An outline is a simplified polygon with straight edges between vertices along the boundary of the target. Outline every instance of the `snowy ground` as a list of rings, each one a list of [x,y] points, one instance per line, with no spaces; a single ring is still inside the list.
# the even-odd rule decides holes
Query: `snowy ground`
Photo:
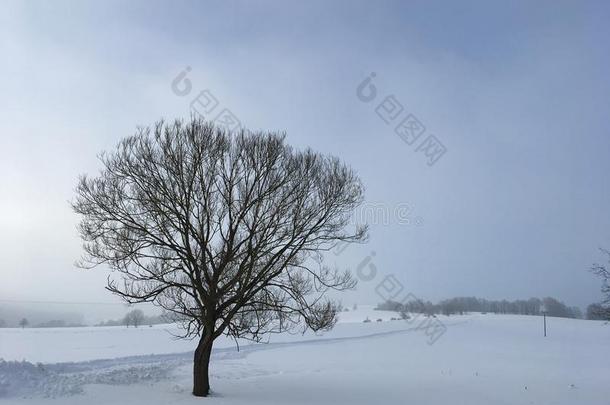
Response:
[[[262,345],[242,345],[238,353],[230,340],[218,340],[212,362],[212,398],[196,399],[191,396],[191,352],[195,342],[173,340],[170,326],[127,328],[0,329],[0,381],[0,403],[21,404],[181,404],[209,403],[220,404],[404,404],[608,404],[610,364],[610,326],[601,322],[548,318],[548,338],[541,337],[542,322],[539,317],[480,314],[437,318],[447,326],[447,332],[432,345],[424,330],[417,328],[417,322],[389,321],[397,314],[362,308],[343,314],[341,321],[333,331],[320,335],[275,335],[271,343]],[[374,322],[361,323],[367,317]]]

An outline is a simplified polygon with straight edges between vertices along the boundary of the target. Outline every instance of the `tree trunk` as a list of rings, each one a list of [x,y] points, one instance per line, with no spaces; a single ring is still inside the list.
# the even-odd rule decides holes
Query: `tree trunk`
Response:
[[[195,352],[194,357],[194,378],[193,395],[199,397],[204,397],[208,395],[210,390],[209,381],[209,365],[213,342],[212,336],[206,335],[202,336]]]

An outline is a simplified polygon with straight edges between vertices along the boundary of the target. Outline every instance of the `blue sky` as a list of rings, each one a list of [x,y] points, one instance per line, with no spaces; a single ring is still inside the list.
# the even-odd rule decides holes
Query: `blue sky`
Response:
[[[406,203],[423,222],[419,227],[397,223],[372,225],[369,245],[351,247],[330,262],[353,268],[374,251],[373,261],[380,274],[395,274],[409,292],[434,300],[461,294],[510,299],[552,295],[581,308],[600,298],[599,281],[585,271],[593,262],[605,260],[597,248],[610,246],[609,123],[607,109],[610,104],[608,3],[600,2],[356,2],[40,2],[5,2],[0,9],[0,108],[0,192],[0,253],[3,258],[0,294],[11,299],[112,301],[103,288],[106,275],[103,269],[85,273],[72,267],[81,251],[75,228],[76,219],[68,204],[78,175],[98,170],[97,154],[133,132],[136,126],[189,115],[189,102],[205,88],[251,129],[285,130],[291,144],[338,155],[357,170],[367,187],[367,201],[393,208]],[[379,97],[392,95],[448,148],[446,154],[431,168],[423,155],[402,141],[375,113],[376,102],[365,104],[356,97],[356,87],[373,71]],[[358,291],[343,297],[345,302],[377,302],[373,282],[362,282]],[[189,65],[192,92],[182,98],[171,91],[172,80]]]

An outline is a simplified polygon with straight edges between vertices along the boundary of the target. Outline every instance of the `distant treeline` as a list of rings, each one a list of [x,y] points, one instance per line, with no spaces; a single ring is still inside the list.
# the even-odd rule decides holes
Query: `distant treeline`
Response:
[[[77,323],[67,322],[63,320],[49,320],[51,321],[43,322],[34,325],[34,327],[41,328],[50,328],[71,327],[81,327],[85,326],[85,325],[81,323]]]
[[[67,322],[64,320],[50,320],[45,322],[41,322],[33,325],[32,326],[36,328],[49,328],[72,327],[79,327],[86,326],[81,323]],[[24,327],[31,325],[27,318],[23,318],[18,322],[11,324],[7,323],[4,319],[0,319],[0,328],[11,327],[15,327],[19,326]]]
[[[587,306],[586,318],[590,320],[601,320],[610,321],[610,308],[599,303],[595,303]]]
[[[456,297],[441,301],[435,304],[429,301],[414,300],[404,303],[402,303],[390,300],[378,305],[376,309],[381,310],[390,310],[400,312],[424,313],[429,315],[436,314],[442,314],[446,315],[461,314],[472,312],[503,314],[538,315],[542,314],[543,304],[546,311],[547,315],[556,317],[573,318],[583,318],[582,311],[577,307],[569,307],[562,302],[552,297],[547,297],[542,299],[536,298],[531,298],[527,300],[517,300],[513,301],[503,300],[490,300],[473,297]]]
[[[109,320],[101,322],[94,326],[127,326],[132,325],[136,327],[140,325],[151,325],[169,323],[172,321],[167,314],[154,315],[150,316],[145,315],[142,311],[138,310],[133,310],[126,314],[123,318],[115,320]]]
[[[141,325],[150,325],[170,323],[178,321],[175,316],[173,317],[166,313],[158,315],[147,316],[139,308],[128,312],[122,319],[102,321],[94,326],[132,326],[137,327]],[[51,328],[74,327],[82,327],[87,326],[82,323],[76,322],[71,322],[59,319],[53,319],[45,322],[33,323],[28,320],[28,318],[23,318],[18,321],[10,323],[0,318],[0,328],[15,327],[19,327],[24,328],[28,327],[39,328]]]

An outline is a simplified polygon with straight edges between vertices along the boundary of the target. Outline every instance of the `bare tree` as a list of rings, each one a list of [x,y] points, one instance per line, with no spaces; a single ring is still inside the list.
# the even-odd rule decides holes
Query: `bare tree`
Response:
[[[326,330],[336,323],[337,305],[325,295],[326,291],[352,289],[356,282],[349,272],[328,268],[322,260],[322,254],[340,242],[360,242],[366,239],[367,229],[363,226],[350,227],[350,218],[363,199],[363,187],[355,172],[336,158],[308,150],[298,151],[286,144],[284,135],[275,133],[229,133],[201,120],[192,119],[188,122],[157,123],[151,128],[140,128],[136,134],[121,141],[115,151],[99,156],[104,167],[96,178],[80,177],[72,208],[82,216],[79,226],[85,253],[79,265],[87,268],[106,263],[115,272],[109,276],[107,289],[120,296],[128,303],[154,302],[183,324],[186,337],[200,337],[194,356],[194,396],[207,396],[209,392],[208,370],[213,341],[222,334],[259,341],[264,334],[301,329]]]
[[[24,328],[29,325],[29,321],[25,318],[22,318],[19,323],[19,325],[23,328]]]
[[[602,279],[602,286],[601,291],[604,296],[603,300],[601,304],[603,309],[606,314],[610,314],[610,271],[605,265],[595,264],[591,267],[591,271]],[[610,251],[603,249],[599,249],[608,256],[610,262]]]
[[[143,311],[138,309],[134,309],[126,314],[123,321],[126,326],[132,325],[136,328],[141,324],[144,322],[145,318]]]

